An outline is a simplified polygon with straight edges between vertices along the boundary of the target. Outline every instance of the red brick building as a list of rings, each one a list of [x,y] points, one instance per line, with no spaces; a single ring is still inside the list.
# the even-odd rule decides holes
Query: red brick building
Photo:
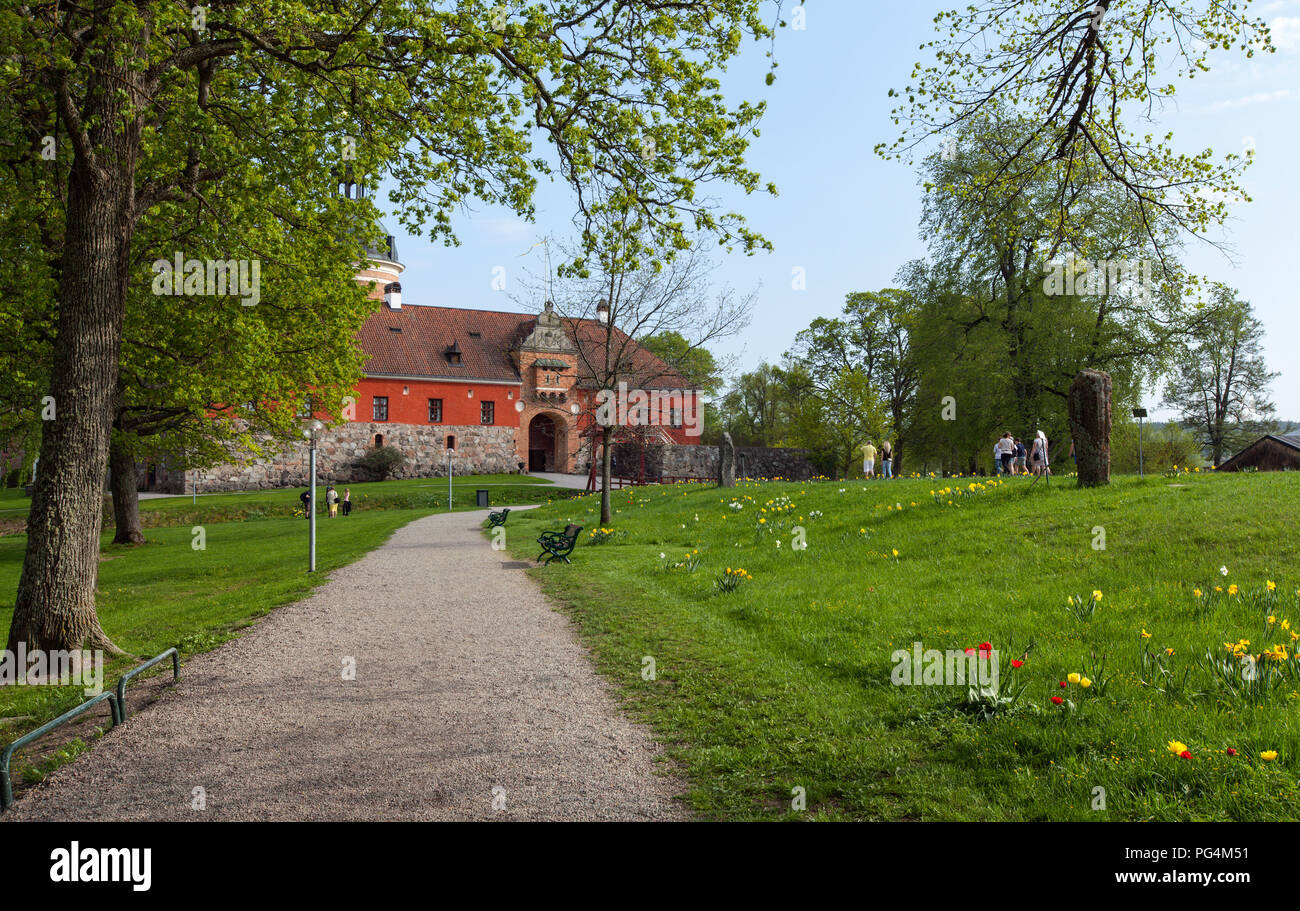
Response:
[[[396,446],[407,458],[397,477],[431,477],[445,474],[448,448],[453,450],[453,469],[457,474],[531,471],[584,472],[592,459],[598,384],[587,364],[601,364],[607,330],[621,343],[627,338],[600,321],[562,318],[548,302],[538,315],[423,305],[404,299],[399,279],[404,267],[390,254],[379,253],[358,276],[378,305],[357,335],[366,360],[355,397],[345,410],[346,423],[322,432],[317,446],[320,478],[344,482],[364,479],[355,462],[376,446]],[[629,384],[657,393],[673,407],[645,431],[652,440],[681,445],[698,444],[691,417],[703,414],[696,389],[651,353],[633,343],[628,347]],[[173,473],[159,486],[178,489],[222,490],[288,486],[303,483],[307,473],[305,444],[276,457],[245,465],[226,465],[197,473]]]

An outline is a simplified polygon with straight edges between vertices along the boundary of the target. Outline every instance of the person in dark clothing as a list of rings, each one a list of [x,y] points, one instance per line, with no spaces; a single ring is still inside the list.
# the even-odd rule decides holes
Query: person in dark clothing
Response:
[[[303,508],[305,516],[309,519],[311,515],[311,494],[309,489],[304,489],[299,498]]]

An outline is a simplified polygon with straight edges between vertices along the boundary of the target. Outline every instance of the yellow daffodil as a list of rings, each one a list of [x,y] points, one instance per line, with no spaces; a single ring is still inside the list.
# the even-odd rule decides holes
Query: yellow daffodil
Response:
[[[1141,638],[1145,639],[1149,639],[1153,636],[1143,628],[1141,632]]]

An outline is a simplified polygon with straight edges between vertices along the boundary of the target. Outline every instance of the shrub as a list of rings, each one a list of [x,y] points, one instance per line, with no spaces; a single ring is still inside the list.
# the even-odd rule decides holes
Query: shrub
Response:
[[[394,447],[387,446],[372,448],[356,463],[377,480],[386,480],[406,463],[406,455]]]

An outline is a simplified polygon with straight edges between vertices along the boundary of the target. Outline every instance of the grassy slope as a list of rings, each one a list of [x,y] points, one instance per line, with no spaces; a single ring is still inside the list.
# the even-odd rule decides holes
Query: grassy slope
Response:
[[[791,788],[805,787],[809,813],[835,818],[996,819],[1296,819],[1300,734],[1293,688],[1265,707],[1224,704],[1212,698],[1170,698],[1139,683],[1143,628],[1153,634],[1147,646],[1175,649],[1167,664],[1178,677],[1191,668],[1191,690],[1213,689],[1195,657],[1242,637],[1264,642],[1267,612],[1238,599],[1201,621],[1194,614],[1192,588],[1235,582],[1254,593],[1270,578],[1278,583],[1277,616],[1300,626],[1299,475],[1258,475],[1163,478],[1120,478],[1108,489],[1081,492],[1060,478],[1050,489],[1016,480],[953,507],[932,502],[933,481],[782,483],[741,487],[745,510],[729,510],[717,488],[653,488],[616,494],[615,534],[606,545],[579,547],[573,565],[534,570],[550,592],[568,603],[602,670],[615,680],[635,711],[653,724],[693,782],[692,802],[705,815],[722,818],[779,818],[790,814]],[[1020,680],[1030,683],[1017,713],[982,722],[957,709],[965,689],[891,686],[891,652],[920,640],[928,648],[965,648],[987,640],[1002,651],[1005,676],[1009,645],[1036,644]],[[594,529],[596,502],[563,502],[510,519],[513,552],[531,558],[536,531],[572,520]],[[1088,672],[1090,652],[1105,653],[1113,679],[1103,696],[1057,685],[1070,672]],[[769,524],[785,523],[782,546],[756,529],[761,504],[783,494],[796,504]],[[1104,591],[1101,607],[1089,623],[1067,615],[1066,598]],[[713,582],[727,567],[742,566],[755,576],[732,595],[718,593]],[[807,528],[808,550],[791,552],[790,526]],[[1187,743],[1195,758],[1177,760],[1166,748],[1172,738]],[[1069,716],[1048,702],[1062,692],[1081,706]],[[703,563],[693,572],[671,567],[697,548]],[[655,657],[657,680],[642,680],[643,657]],[[1105,788],[1106,810],[1092,810],[1096,786]],[[1105,528],[1106,550],[1092,548],[1097,525]],[[1275,763],[1259,759],[1264,749],[1281,752]]]

